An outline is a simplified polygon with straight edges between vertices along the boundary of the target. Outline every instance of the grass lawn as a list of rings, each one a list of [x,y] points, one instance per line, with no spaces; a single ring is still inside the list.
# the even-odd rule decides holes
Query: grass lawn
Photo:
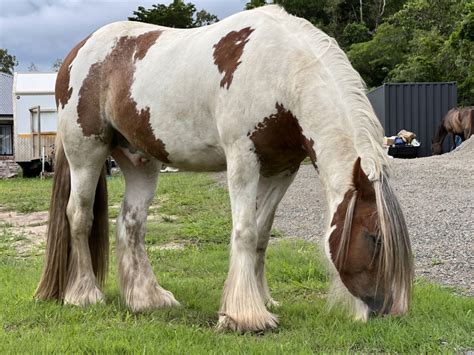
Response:
[[[178,173],[162,176],[151,210],[152,217],[148,223],[147,246],[151,261],[161,285],[170,290],[181,303],[181,307],[134,315],[125,308],[121,300],[116,280],[115,260],[112,260],[105,292],[106,303],[84,309],[47,302],[35,302],[32,297],[40,276],[43,260],[40,251],[20,256],[16,254],[13,242],[26,241],[22,236],[12,234],[12,225],[0,223],[0,353],[49,352],[76,352],[191,353],[286,353],[337,352],[400,352],[404,353],[463,352],[474,349],[473,332],[473,298],[456,296],[452,290],[417,280],[414,289],[414,298],[411,313],[403,318],[386,317],[374,319],[365,324],[352,321],[340,309],[327,310],[325,296],[328,286],[328,279],[324,271],[324,257],[315,246],[306,242],[284,239],[279,232],[269,247],[267,267],[269,284],[274,298],[283,305],[275,311],[280,317],[280,328],[262,335],[225,333],[215,333],[220,296],[228,265],[228,244],[230,229],[230,207],[226,191],[218,186],[205,174]],[[51,180],[15,179],[0,182],[0,206],[22,212],[40,211],[48,209]],[[118,212],[124,185],[122,177],[108,179],[110,215],[114,218]],[[111,223],[111,240],[115,229]]]

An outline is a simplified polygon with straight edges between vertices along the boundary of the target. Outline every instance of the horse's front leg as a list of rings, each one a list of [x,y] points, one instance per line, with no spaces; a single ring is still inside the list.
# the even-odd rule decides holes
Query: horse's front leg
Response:
[[[261,294],[267,305],[277,307],[279,304],[271,298],[265,275],[265,256],[271,232],[275,213],[278,205],[297,173],[290,174],[286,172],[276,176],[268,177],[260,176],[258,187],[257,200],[257,216],[258,238],[256,253],[256,273],[258,286]]]
[[[148,208],[154,197],[159,170],[161,164],[155,160],[146,160],[132,159],[123,152],[122,148],[117,148],[113,154],[124,175],[126,184],[125,195],[120,214],[117,220],[117,253],[119,280],[123,296],[128,307],[135,312],[139,312],[151,309],[169,306],[178,305],[172,293],[162,288],[157,282],[145,249],[146,224]]]
[[[257,190],[259,178],[259,165],[250,140],[244,138],[226,149],[228,181],[231,203],[233,224],[229,270],[223,293],[220,310],[218,328],[223,329],[227,328],[238,331],[257,331],[277,327],[277,318],[268,311],[265,306],[265,301],[259,289],[256,274],[256,253],[258,239],[256,209]]]

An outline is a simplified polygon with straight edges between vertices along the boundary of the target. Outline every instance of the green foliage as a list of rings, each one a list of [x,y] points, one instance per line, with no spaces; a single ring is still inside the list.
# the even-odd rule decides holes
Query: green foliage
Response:
[[[359,71],[369,87],[380,86],[383,82],[456,81],[458,89],[458,102],[462,105],[469,105],[474,103],[474,42],[474,6],[461,0],[409,0],[402,9],[387,19],[387,21],[378,27],[372,39],[366,42],[351,45],[348,55],[355,68]]]
[[[51,67],[51,70],[55,72],[58,72],[63,62],[64,61],[60,58],[57,58],[53,63]]]
[[[330,0],[274,0],[274,3],[278,4],[284,8],[287,12],[296,16],[301,17],[306,19],[319,28],[324,29],[328,25],[330,20],[330,16],[326,9]]]
[[[344,29],[342,35],[340,39],[340,45],[343,47],[347,47],[351,45],[356,43],[365,42],[371,39],[371,35],[367,26],[363,23],[356,23],[352,22],[347,24]]]
[[[351,0],[277,0],[273,2],[282,6],[290,13],[306,19],[335,38],[347,53],[353,65],[360,73],[369,87],[376,87],[387,81],[398,82],[433,81],[456,81],[458,89],[458,102],[462,105],[474,104],[474,9],[474,3],[463,0],[373,0],[369,1]],[[252,0],[246,4],[246,9],[264,5],[266,0]]]
[[[167,6],[163,4],[153,4],[151,9],[146,9],[142,6],[138,7],[138,10],[133,12],[134,16],[128,17],[129,20],[150,23],[163,26],[177,28],[191,28],[211,24],[218,21],[218,17],[203,10],[197,12],[195,5],[191,3],[185,3],[181,0],[175,0]]]
[[[389,73],[398,63],[402,62],[407,50],[407,38],[403,29],[388,23],[384,23],[379,26],[376,34],[373,39],[367,42],[353,44],[347,54],[354,67],[362,76],[369,87],[380,85],[385,79]]]
[[[266,0],[251,0],[245,4],[245,10],[248,10],[263,6],[268,4],[267,3]]]
[[[48,209],[50,200],[52,185],[52,179],[26,178],[12,178],[14,179],[0,180],[0,206],[4,206],[9,210],[13,210],[24,213],[40,211],[44,211]]]
[[[0,72],[6,73],[8,74],[13,74],[14,67],[18,65],[18,61],[17,61],[15,56],[8,53],[8,51],[9,50],[0,48]]]
[[[196,12],[195,17],[194,24],[193,22],[193,27],[200,27],[214,23],[219,21],[218,17],[204,10],[199,10],[201,11]]]

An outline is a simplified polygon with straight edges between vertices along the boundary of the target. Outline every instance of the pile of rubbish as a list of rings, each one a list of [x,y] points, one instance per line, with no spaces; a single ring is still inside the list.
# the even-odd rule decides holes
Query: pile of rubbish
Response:
[[[412,132],[404,130],[401,130],[396,136],[384,137],[384,146],[387,150],[388,154],[393,157],[400,158],[414,158],[418,156],[418,149],[421,144],[416,138],[416,134]]]
[[[384,137],[384,145],[388,147],[393,146],[405,146],[410,145],[408,146],[418,147],[422,144],[416,139],[416,134],[412,132],[404,130],[401,130],[396,136],[386,137]]]

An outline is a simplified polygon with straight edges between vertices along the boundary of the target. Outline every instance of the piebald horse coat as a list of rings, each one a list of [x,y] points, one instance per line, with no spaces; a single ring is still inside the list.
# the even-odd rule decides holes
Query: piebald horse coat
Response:
[[[403,216],[387,180],[387,161],[381,146],[382,130],[365,95],[363,83],[335,42],[308,22],[287,14],[275,5],[236,14],[212,26],[182,30],[132,22],[119,22],[103,27],[78,44],[67,57],[58,75],[56,93],[59,117],[57,167],[53,191],[45,270],[36,297],[62,299],[68,303],[85,306],[103,300],[100,288],[107,267],[107,225],[105,184],[101,170],[107,155],[112,154],[122,169],[126,182],[126,192],[117,224],[117,254],[120,283],[125,302],[134,312],[178,304],[172,294],[158,285],[145,251],[144,240],[147,209],[153,197],[161,164],[197,171],[227,170],[233,222],[230,264],[219,313],[219,327],[240,330],[260,330],[277,326],[277,318],[267,310],[266,305],[277,305],[270,296],[264,272],[265,253],[276,208],[305,157],[310,157],[325,187],[329,210],[325,247],[334,275],[334,287],[345,299],[356,318],[366,320],[371,312],[401,314],[408,310],[412,273],[411,250]]]

